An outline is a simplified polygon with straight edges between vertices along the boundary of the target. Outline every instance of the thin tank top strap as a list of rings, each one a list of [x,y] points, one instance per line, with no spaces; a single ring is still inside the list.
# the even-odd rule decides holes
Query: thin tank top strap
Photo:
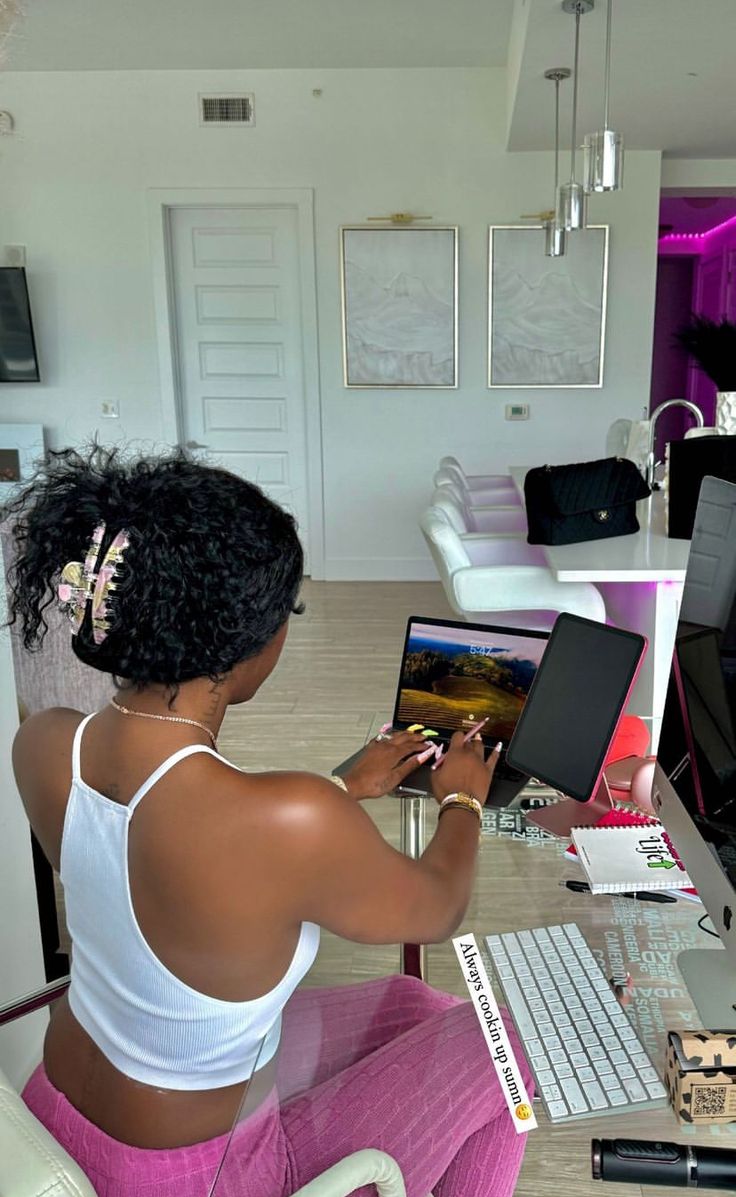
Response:
[[[204,752],[219,758],[218,754],[207,745],[195,744],[184,747],[165,759],[141,785],[127,805],[127,810],[131,815],[141,800],[156,783],[175,765],[180,761],[194,754]]]
[[[72,777],[74,782],[81,781],[81,741],[84,730],[93,717],[95,712],[92,712],[82,719],[78,725],[74,735],[72,753]]]

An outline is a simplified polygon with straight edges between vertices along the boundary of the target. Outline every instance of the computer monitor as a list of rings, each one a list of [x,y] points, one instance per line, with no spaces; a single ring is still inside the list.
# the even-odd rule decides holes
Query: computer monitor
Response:
[[[697,510],[657,754],[652,795],[654,805],[688,871],[723,945],[681,953],[677,963],[706,1028],[723,1030],[736,1024],[736,635],[736,485],[709,476],[703,480]]]

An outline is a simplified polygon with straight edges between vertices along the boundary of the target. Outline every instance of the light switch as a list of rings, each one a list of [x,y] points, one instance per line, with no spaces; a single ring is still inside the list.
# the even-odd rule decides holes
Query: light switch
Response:
[[[527,420],[529,417],[529,404],[507,404],[505,410],[505,416],[506,420]]]

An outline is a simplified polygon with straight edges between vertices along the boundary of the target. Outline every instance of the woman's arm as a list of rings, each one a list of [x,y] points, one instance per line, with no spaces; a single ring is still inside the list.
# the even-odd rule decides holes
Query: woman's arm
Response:
[[[291,889],[299,906],[298,915],[346,938],[361,943],[442,942],[459,926],[470,898],[479,836],[478,818],[472,811],[451,808],[442,815],[432,840],[420,860],[411,860],[387,844],[367,814],[333,785],[316,777],[304,777],[298,792],[281,808],[281,849],[288,857]],[[495,751],[485,763],[481,743],[466,746],[458,735],[436,775],[436,798],[459,790],[485,796],[498,757]]]

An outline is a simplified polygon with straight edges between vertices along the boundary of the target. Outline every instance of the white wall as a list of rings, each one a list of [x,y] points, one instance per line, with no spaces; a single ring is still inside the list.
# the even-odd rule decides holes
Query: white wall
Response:
[[[696,195],[700,189],[725,192],[732,194],[736,185],[736,159],[683,159],[674,158],[662,160],[662,188],[681,191],[686,190]]]
[[[0,145],[0,243],[26,244],[44,384],[0,389],[5,420],[43,422],[56,446],[98,434],[156,441],[162,434],[146,208],[147,188],[312,187],[315,200],[327,573],[328,578],[415,578],[435,575],[415,523],[441,454],[454,451],[475,472],[503,471],[508,464],[572,460],[602,454],[606,428],[615,417],[639,415],[649,393],[660,161],[658,152],[628,153],[625,192],[595,202],[594,219],[612,223],[606,374],[603,391],[488,391],[486,387],[486,225],[516,221],[518,215],[549,205],[552,155],[539,153],[508,155],[503,151],[506,79],[501,69],[331,71],[10,73],[3,76],[2,104],[16,117],[17,134]],[[341,375],[338,225],[397,210],[421,211],[460,227],[460,388],[456,391],[345,391]],[[257,126],[250,130],[200,129],[196,93],[209,90],[255,90]],[[529,423],[505,423],[503,405],[512,399],[531,403]],[[99,419],[100,401],[112,396],[121,402],[120,426]]]
[[[45,981],[32,862],[29,826],[16,788],[11,765],[11,746],[18,724],[18,710],[14,685],[0,685],[0,1006],[45,985]],[[0,1067],[15,1085],[21,1085],[41,1055],[41,1042],[48,1015],[44,1012],[29,1016],[0,1030]],[[9,634],[6,628],[0,632],[0,677],[7,679],[14,677]],[[0,570],[0,611],[5,609],[4,579]]]

